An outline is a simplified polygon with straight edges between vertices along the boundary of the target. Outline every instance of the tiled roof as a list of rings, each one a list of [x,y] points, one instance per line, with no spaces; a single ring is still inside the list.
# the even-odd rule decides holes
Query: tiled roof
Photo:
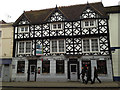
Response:
[[[88,6],[89,6],[93,9],[103,17],[107,17],[107,15],[104,9],[104,7],[102,3],[100,2],[95,2],[97,3],[82,4],[77,5],[67,6],[58,7],[58,11],[59,9],[61,13],[62,11],[62,14],[66,17],[68,21],[74,20],[78,20],[80,17],[80,16],[85,8]],[[29,20],[31,24],[37,24],[44,23],[46,19],[52,12],[53,10],[54,12],[55,8],[49,8],[51,9],[47,9],[32,11],[26,11],[18,18],[14,24],[14,25],[18,23],[16,22],[20,22],[19,21],[22,16],[24,16]]]
[[[115,6],[105,7],[105,11],[108,13],[120,13],[120,5]]]

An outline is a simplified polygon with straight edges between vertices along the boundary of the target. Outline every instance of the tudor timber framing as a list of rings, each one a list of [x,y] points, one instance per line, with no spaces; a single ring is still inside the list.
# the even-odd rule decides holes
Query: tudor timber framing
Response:
[[[92,11],[93,10],[92,12],[95,12],[95,17],[91,19],[93,19],[97,20],[97,22],[98,26],[95,28],[90,28],[86,29],[82,28],[81,23],[82,20],[88,20],[92,18],[82,18],[78,20],[74,20],[72,21],[66,20],[69,18],[64,17],[63,12],[62,15],[58,8],[55,8],[55,11],[53,9],[53,12],[49,15],[48,16],[45,20],[48,20],[48,23],[47,21],[41,24],[29,24],[30,32],[28,34],[22,33],[23,34],[18,33],[18,28],[17,30],[16,27],[16,26],[20,26],[22,25],[19,25],[14,26],[14,28],[14,34],[18,37],[14,39],[14,46],[16,46],[16,42],[19,41],[31,40],[33,45],[33,49],[32,49],[34,53],[33,52],[33,56],[36,56],[36,45],[37,41],[41,43],[42,44],[44,48],[43,49],[44,55],[53,55],[50,52],[50,40],[55,39],[65,39],[66,41],[66,53],[65,55],[73,54],[74,56],[75,54],[82,55],[110,55],[110,43],[108,38],[109,38],[108,22],[108,18],[106,17],[101,17],[101,14],[98,18],[98,14],[94,8],[89,7]],[[93,37],[99,37],[100,43],[100,53],[82,53],[82,38],[90,38]],[[54,22],[58,21],[56,22],[62,22],[64,25],[64,30],[50,30],[50,23]],[[53,17],[56,20],[49,21],[50,16],[54,16],[55,12],[58,12],[61,18],[57,20],[56,19],[57,16]],[[89,12],[85,13],[82,13],[81,16],[83,15],[83,16],[87,14],[89,15]],[[14,51],[13,54],[15,57],[15,51],[16,47],[14,47]],[[79,50],[75,47],[78,43]],[[29,25],[27,24],[23,24],[22,26],[27,25]],[[85,10],[89,8],[87,7],[87,8],[83,9]],[[76,31],[78,32],[80,33],[76,33]],[[17,32],[16,34],[15,31],[16,33],[15,29]],[[79,42],[75,41],[78,40]],[[28,19],[27,17],[26,21]],[[39,34],[39,35],[36,34],[40,33]],[[94,30],[96,31],[91,31]],[[24,36],[27,35],[26,37]],[[65,18],[67,19],[64,19]],[[64,20],[61,20],[62,19]]]

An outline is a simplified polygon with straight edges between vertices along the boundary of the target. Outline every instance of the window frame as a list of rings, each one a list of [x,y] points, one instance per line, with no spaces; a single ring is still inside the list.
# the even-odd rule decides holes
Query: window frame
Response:
[[[25,65],[25,61],[17,61],[17,74],[24,74],[25,72]],[[23,69],[20,67],[18,67],[19,62],[24,62],[24,63],[21,64],[24,64],[24,72],[18,72],[18,68]]]
[[[90,20],[83,20],[82,23],[82,27],[85,28],[90,28],[97,27],[97,20],[93,20],[94,19]],[[91,26],[91,21],[93,21],[93,24],[95,24]],[[88,22],[88,26],[86,26],[86,22]]]
[[[83,38],[82,41],[82,52],[85,53],[91,53],[100,52],[100,47],[99,38]],[[98,44],[97,42],[98,45],[98,49],[97,47],[98,51],[92,51],[92,39],[97,39]],[[90,51],[84,51],[83,39],[84,40],[89,40],[89,45],[90,43],[89,47]]]
[[[29,31],[29,26],[19,26],[18,29],[18,33],[28,33]],[[26,30],[27,27],[27,32]],[[23,28],[23,32],[22,30]]]
[[[18,44],[18,54],[31,54],[32,46],[32,41],[19,41]],[[27,42],[30,42],[31,44],[30,52],[28,53],[26,53],[26,48],[27,50],[26,45]],[[20,43],[23,42],[24,44],[24,52],[22,53],[20,53],[19,46],[20,48]]]
[[[63,26],[64,27],[62,22],[55,22],[57,23],[52,23],[50,24],[51,28],[51,30],[63,30]],[[56,25],[56,28],[54,28],[54,25]],[[59,28],[59,25],[61,25],[61,28]]]
[[[97,64],[98,74],[101,75],[106,75],[107,73],[107,61],[106,60],[97,60]],[[105,73],[99,73],[100,69],[99,71],[99,67],[103,67],[102,66],[98,66],[98,62],[102,62],[103,61],[105,62],[105,65],[103,65],[105,68]],[[103,71],[102,69],[101,71]]]
[[[64,74],[65,73],[64,69],[65,71],[65,64],[64,60],[56,60],[56,74]],[[60,67],[63,66],[62,69],[61,73],[59,70],[58,72],[58,67]],[[62,61],[62,65],[60,65],[61,63]]]
[[[45,60],[43,61],[42,62],[42,74],[50,74],[50,65],[50,61],[49,60]],[[49,67],[47,67],[49,70],[48,72],[44,72],[43,67],[44,69],[43,65],[44,67],[44,62],[49,62],[49,63],[46,64],[49,64]]]
[[[50,43],[50,53],[66,53],[66,44],[64,39],[60,39],[58,40],[51,40]],[[59,42],[60,40],[64,40],[64,51],[62,52],[60,52],[59,47]],[[53,47],[52,41],[57,41],[57,51],[55,52],[52,51],[52,45]]]

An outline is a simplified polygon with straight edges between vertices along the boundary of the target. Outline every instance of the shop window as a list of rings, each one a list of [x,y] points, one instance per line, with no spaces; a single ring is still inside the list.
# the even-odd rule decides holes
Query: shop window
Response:
[[[42,73],[50,73],[50,61],[42,61]]]
[[[0,79],[1,77],[2,72],[1,74],[2,71],[2,66],[0,64]]]
[[[24,73],[25,71],[25,61],[18,61],[17,68],[17,73]]]
[[[106,60],[100,60],[96,62],[98,63],[97,64],[98,74],[107,74],[107,71]]]
[[[64,73],[64,60],[56,60],[56,72],[57,74],[61,74]]]

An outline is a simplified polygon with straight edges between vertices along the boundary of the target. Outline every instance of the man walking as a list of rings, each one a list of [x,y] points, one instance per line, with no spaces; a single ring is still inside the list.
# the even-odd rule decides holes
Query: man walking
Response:
[[[97,70],[95,66],[94,68],[94,74],[93,83],[95,83],[95,79],[96,79],[100,82],[98,83],[101,83],[100,79],[98,77],[98,68]]]
[[[91,71],[89,67],[87,67],[86,78],[87,76],[86,84],[89,82],[87,81],[91,81],[91,85],[93,83],[91,77]]]
[[[82,67],[82,72],[81,70],[82,78],[83,83],[85,83],[85,78],[84,80],[85,74],[86,73],[84,67]]]

